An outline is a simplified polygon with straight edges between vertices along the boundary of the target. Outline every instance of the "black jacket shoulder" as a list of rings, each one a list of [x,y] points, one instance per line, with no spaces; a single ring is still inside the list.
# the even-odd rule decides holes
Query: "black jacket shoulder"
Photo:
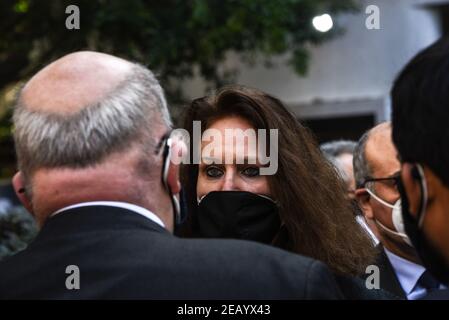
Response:
[[[249,241],[206,239],[183,239],[175,237],[154,222],[131,211],[114,207],[96,206],[77,208],[63,212],[48,220],[36,239],[27,249],[0,263],[0,298],[5,299],[183,299],[340,299],[344,297],[333,275],[325,265],[315,260]],[[77,266],[80,276],[80,289],[67,289],[66,281],[70,274],[66,273],[68,266]]]

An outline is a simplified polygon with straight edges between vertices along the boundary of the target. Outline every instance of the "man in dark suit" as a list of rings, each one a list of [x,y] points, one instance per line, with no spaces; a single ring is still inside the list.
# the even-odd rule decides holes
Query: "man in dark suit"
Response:
[[[397,157],[397,152],[393,144],[391,137],[392,130],[389,121],[376,126],[363,135],[356,148],[354,155],[354,170],[357,187],[356,196],[368,224],[380,242],[377,246],[379,253],[376,263],[380,271],[380,288],[390,292],[401,298],[414,300],[423,297],[429,290],[438,289],[440,285],[423,266],[403,228],[400,197],[397,187],[400,164]]]
[[[143,67],[112,56],[93,52],[78,52],[59,59],[36,74],[22,90],[14,110],[15,140],[20,171],[13,177],[13,185],[21,201],[34,216],[41,227],[40,233],[27,249],[0,263],[0,299],[37,298],[41,299],[78,298],[218,299],[335,299],[344,298],[328,268],[320,262],[256,243],[239,241],[180,239],[172,235],[175,220],[179,220],[178,196],[180,189],[178,169],[173,157],[183,150],[182,143],[168,136],[171,123],[162,89],[151,72]]]

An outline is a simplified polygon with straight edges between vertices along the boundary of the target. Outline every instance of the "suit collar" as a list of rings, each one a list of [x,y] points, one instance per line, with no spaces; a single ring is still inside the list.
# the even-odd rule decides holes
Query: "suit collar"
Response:
[[[60,209],[53,213],[50,217],[52,217],[62,212],[73,209],[82,207],[93,206],[106,206],[126,209],[132,211],[141,215],[155,222],[165,229],[165,225],[159,217],[149,210],[140,206],[133,204],[124,202],[114,201],[94,201],[92,202],[85,202],[72,205]]]
[[[167,230],[155,222],[139,214],[134,211],[118,207],[97,205],[99,206],[89,206],[77,207],[65,210],[47,220],[40,231],[36,239],[39,240],[55,239],[57,237],[64,237],[70,235],[79,235],[87,233],[107,231],[144,230],[162,234],[171,235]]]
[[[376,248],[378,250],[379,254],[376,264],[379,266],[381,274],[380,275],[380,284],[381,288],[392,293],[401,298],[407,299],[407,297],[399,281],[395,271],[388,258],[383,247],[380,243]]]

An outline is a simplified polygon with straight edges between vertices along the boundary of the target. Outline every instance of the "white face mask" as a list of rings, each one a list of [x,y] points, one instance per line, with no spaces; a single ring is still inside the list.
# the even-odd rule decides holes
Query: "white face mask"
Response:
[[[409,238],[405,232],[405,230],[402,216],[401,199],[397,200],[394,205],[388,203],[377,196],[370,190],[366,188],[367,192],[375,199],[382,204],[392,209],[392,218],[393,224],[396,230],[395,231],[387,227],[377,220],[376,221],[384,230],[390,233],[400,237],[410,246],[413,246]]]

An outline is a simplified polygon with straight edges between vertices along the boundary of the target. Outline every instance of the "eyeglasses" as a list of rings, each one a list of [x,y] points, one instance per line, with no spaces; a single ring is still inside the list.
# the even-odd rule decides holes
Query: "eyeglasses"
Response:
[[[399,174],[395,174],[395,175],[388,177],[375,178],[373,177],[367,177],[363,182],[361,186],[361,187],[365,187],[366,184],[370,182],[381,182],[392,188],[396,189],[397,190],[398,185],[400,181],[400,176]]]

